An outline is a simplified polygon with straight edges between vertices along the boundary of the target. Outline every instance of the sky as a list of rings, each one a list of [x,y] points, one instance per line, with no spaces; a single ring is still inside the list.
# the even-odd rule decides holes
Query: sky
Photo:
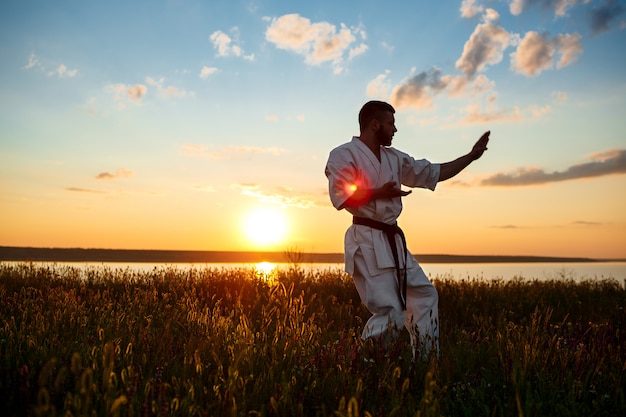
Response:
[[[331,206],[324,169],[329,151],[359,134],[357,114],[366,100],[384,100],[394,105],[397,130],[391,145],[415,157],[440,164],[466,154],[484,131],[492,131],[488,152],[460,174],[431,190],[417,189],[403,199],[404,209],[399,221],[413,254],[572,256],[611,259],[626,257],[626,1],[600,0],[314,1],[242,0],[59,1],[3,0],[0,6],[0,246],[178,250],[343,252],[343,237],[352,217]]]

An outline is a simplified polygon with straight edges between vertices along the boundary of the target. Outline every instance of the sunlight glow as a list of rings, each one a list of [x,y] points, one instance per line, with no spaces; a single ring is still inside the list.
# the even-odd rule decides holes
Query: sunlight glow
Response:
[[[256,272],[265,275],[271,274],[276,268],[276,264],[269,262],[260,262],[255,265]]]
[[[283,214],[274,208],[265,207],[255,209],[248,214],[245,219],[243,225],[244,231],[249,240],[258,245],[263,246],[281,243],[285,238],[287,227],[286,220]]]

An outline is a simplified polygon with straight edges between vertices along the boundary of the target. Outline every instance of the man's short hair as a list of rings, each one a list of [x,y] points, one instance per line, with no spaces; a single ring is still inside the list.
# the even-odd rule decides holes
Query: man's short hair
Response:
[[[389,103],[381,101],[374,100],[368,102],[363,105],[359,113],[358,117],[360,129],[362,130],[373,120],[381,120],[382,114],[388,112],[395,113],[395,109]]]

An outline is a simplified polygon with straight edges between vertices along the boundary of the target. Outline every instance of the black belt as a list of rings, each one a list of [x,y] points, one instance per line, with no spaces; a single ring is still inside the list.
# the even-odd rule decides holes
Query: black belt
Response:
[[[403,309],[406,309],[407,277],[407,261],[408,253],[405,236],[402,230],[396,223],[392,224],[388,224],[370,219],[361,217],[353,216],[353,224],[367,226],[384,232],[390,244],[396,268],[398,283],[401,288],[400,295],[400,299]],[[403,272],[400,266],[398,252],[395,237],[396,233],[400,235],[404,251],[404,267]]]

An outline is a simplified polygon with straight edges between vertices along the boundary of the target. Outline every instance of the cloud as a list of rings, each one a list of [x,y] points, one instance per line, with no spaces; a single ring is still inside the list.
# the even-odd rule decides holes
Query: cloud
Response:
[[[484,6],[476,4],[478,0],[463,0],[460,8],[461,16],[464,18],[471,18],[480,13],[484,12]]]
[[[278,156],[287,152],[285,149],[276,147],[263,148],[250,146],[234,146],[222,147],[216,150],[210,150],[206,145],[190,144],[184,144],[183,149],[184,155],[194,157],[217,160],[224,159],[230,160],[251,159],[251,155],[257,155],[268,154],[274,156]]]
[[[391,94],[390,100],[392,104],[399,109],[414,108],[428,108],[432,107],[432,97],[446,88],[447,83],[442,80],[442,73],[440,69],[433,67],[430,71],[417,74],[410,78],[401,85],[394,88]]]
[[[499,229],[510,230],[519,229],[520,227],[516,225],[512,225],[508,224],[509,225],[499,225],[489,226],[492,228]]]
[[[509,111],[488,109],[490,110],[483,110],[480,105],[480,103],[474,103],[466,107],[466,115],[460,122],[461,125],[494,123],[497,122],[510,122],[521,121],[524,119],[520,109],[516,107]]]
[[[521,168],[513,173],[498,173],[482,180],[480,185],[493,186],[519,186],[543,184],[562,181],[596,177],[626,173],[626,149],[613,149],[607,151],[590,155],[591,162],[574,165],[561,172],[547,172],[538,168]]]
[[[212,193],[216,191],[214,187],[209,185],[199,185],[197,184],[192,186],[192,189],[204,192]]]
[[[211,67],[203,66],[200,72],[199,77],[203,79],[205,79],[219,71],[218,68],[214,67]]]
[[[272,19],[265,33],[266,40],[272,43],[278,48],[292,51],[305,57],[305,63],[309,65],[319,65],[325,62],[331,62],[335,73],[342,73],[345,54],[348,60],[363,53],[367,50],[367,45],[362,43],[351,49],[351,45],[356,41],[356,33],[364,40],[367,33],[361,28],[350,29],[343,22],[338,30],[335,25],[328,22],[321,22],[313,23],[308,19],[297,14],[288,14]]]
[[[27,70],[34,69],[38,69],[42,70],[44,69],[42,65],[39,60],[34,53],[30,54],[27,64],[22,68]]]
[[[250,61],[254,61],[254,54],[246,55],[236,39],[231,38],[229,35],[219,30],[217,30],[211,34],[209,38],[217,52],[217,55],[221,57],[234,56],[243,58]],[[235,37],[238,37],[238,28],[234,26],[231,30]]]
[[[600,222],[593,222],[589,221],[579,220],[580,221],[575,221],[571,223],[574,225],[578,225],[588,227],[594,227],[601,226],[604,224]]]
[[[126,90],[127,96],[129,100],[134,102],[139,103],[141,100],[145,95],[147,91],[147,87],[143,85],[139,84],[134,86],[126,88]]]
[[[483,16],[484,23],[477,25],[474,31],[465,45],[461,56],[456,62],[456,68],[462,71],[468,79],[472,77],[478,72],[485,70],[488,65],[493,65],[498,63],[502,60],[503,52],[509,45],[515,41],[514,36],[510,34],[498,24],[499,15],[494,9],[487,9]]]
[[[115,101],[118,102],[118,109],[124,109],[127,102],[131,102],[137,105],[141,105],[142,101],[148,92],[148,86],[142,84],[128,85],[121,83],[109,85],[105,87],[105,91],[112,93]],[[165,85],[165,78],[162,77],[158,79],[148,76],[146,79],[146,84],[155,88],[160,98],[165,99],[180,97],[192,96],[195,94],[172,86]]]
[[[553,68],[557,54],[561,56],[556,66],[559,69],[571,64],[577,60],[583,49],[580,41],[581,37],[577,34],[572,34],[558,35],[551,41],[547,35],[542,35],[530,30],[520,42],[516,51],[511,54],[511,68],[514,70],[527,76],[536,76],[544,70]]]
[[[389,71],[379,75],[367,85],[367,93],[368,97],[383,99],[388,96],[391,104],[399,110],[411,108],[418,110],[424,108],[429,108],[433,106],[432,101],[434,97],[445,92],[451,97],[471,97],[491,91],[495,84],[482,74],[470,79],[460,76],[443,75],[439,68],[434,67],[428,70],[409,77],[399,85],[392,87],[388,79]]]
[[[56,69],[47,73],[47,76],[51,77],[56,75],[60,78],[71,78],[77,75],[78,71],[77,69],[69,69],[65,64],[60,64]],[[37,70],[42,72],[46,72],[46,69],[37,56],[33,53],[31,53],[28,60],[27,64],[22,67],[23,69],[28,70]]]
[[[106,192],[104,191],[90,189],[75,187],[66,187],[65,190],[67,191],[74,192],[87,193],[106,194]]]
[[[367,84],[366,91],[367,96],[371,98],[379,99],[384,100],[389,96],[389,92],[391,89],[391,85],[387,78],[390,73],[387,69],[384,74],[380,74]]]
[[[56,74],[61,78],[70,78],[75,77],[78,71],[77,69],[70,70],[64,65],[62,64],[53,72],[49,74],[52,75]]]
[[[348,58],[349,60],[354,58],[355,57],[364,53],[368,50],[368,46],[364,43],[362,43],[358,46],[350,49],[348,54]]]
[[[509,4],[509,9],[512,15],[519,15],[525,11],[529,7],[538,6],[546,10],[554,10],[554,15],[560,17],[565,16],[568,10],[579,2],[579,0],[511,0]]]
[[[496,84],[481,73],[473,79],[469,80],[461,76],[451,76],[447,75],[442,77],[442,79],[447,85],[447,90],[450,96],[454,97],[467,96],[472,97],[476,95],[488,92],[493,90]]]
[[[554,99],[555,103],[557,103],[561,104],[567,102],[568,98],[568,97],[567,93],[560,91],[558,91],[554,93]]]
[[[120,178],[126,178],[130,177],[135,174],[132,170],[126,169],[119,169],[114,172],[115,173],[103,172],[99,174],[94,177],[99,180],[110,180]]]
[[[142,84],[137,84],[132,86],[119,83],[117,84],[113,84],[106,87],[105,88],[106,91],[113,93],[115,101],[120,102],[118,108],[123,108],[126,101],[132,102],[140,106],[142,98],[143,98],[149,89],[144,85]]]
[[[286,187],[279,187],[275,190],[270,192],[262,190],[260,185],[256,184],[234,184],[231,188],[239,189],[242,195],[248,196],[256,199],[261,202],[278,205],[284,207],[290,207],[307,208],[318,205],[315,200],[311,195],[297,195],[293,189]]]
[[[499,15],[495,10],[488,8],[482,12],[481,20],[465,44],[461,55],[454,65],[462,73],[458,75],[445,74],[437,67],[417,73],[412,68],[411,75],[399,84],[393,85],[390,81],[390,71],[387,70],[369,82],[366,89],[367,96],[376,99],[387,100],[399,110],[412,109],[416,110],[433,108],[435,96],[443,94],[453,98],[472,98],[472,104],[466,108],[464,118],[451,126],[472,124],[510,121],[514,122],[542,117],[551,111],[551,105],[531,105],[524,111],[517,107],[506,110],[496,108],[496,98],[495,83],[482,73],[487,67],[502,62],[505,50],[510,46],[518,46],[517,51],[511,54],[511,66],[519,72],[528,76],[538,75],[543,70],[554,67],[560,69],[575,62],[583,51],[579,34],[556,35],[552,40],[546,35],[540,35],[535,32],[529,32],[522,41],[519,35],[510,33],[498,24]],[[462,4],[462,9],[480,8],[476,1],[467,1]],[[483,97],[487,107],[482,108],[476,97]],[[567,97],[563,94],[556,98],[563,100]]]
[[[165,81],[164,77],[157,79],[151,77],[147,77],[145,82],[149,85],[156,87],[160,97],[165,99],[173,97],[184,97],[188,95],[194,95],[186,91],[173,86],[164,86]]]
[[[589,11],[589,16],[592,32],[595,34],[599,34],[610,30],[610,25],[620,17],[626,10],[626,8],[621,4],[614,0],[607,0],[605,4]]]

